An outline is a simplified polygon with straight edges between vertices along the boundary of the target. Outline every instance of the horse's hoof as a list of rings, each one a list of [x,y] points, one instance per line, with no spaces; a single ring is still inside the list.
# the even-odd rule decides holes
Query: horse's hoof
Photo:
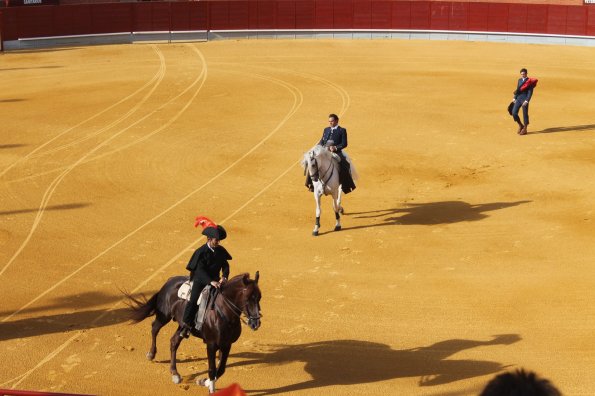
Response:
[[[341,226],[339,225],[340,226],[335,226],[334,231],[340,231],[341,230]]]
[[[319,232],[317,231],[313,231],[312,234],[314,236],[318,236],[319,234]]]
[[[206,378],[201,380],[199,379],[196,381],[198,385],[207,387],[209,394],[214,394],[215,392],[215,381],[212,381],[208,378]]]
[[[182,379],[180,375],[172,375],[172,381],[176,384],[180,384],[182,381]]]
[[[149,361],[152,361],[154,359],[155,355],[155,354],[150,353],[152,352],[147,352],[146,357]]]

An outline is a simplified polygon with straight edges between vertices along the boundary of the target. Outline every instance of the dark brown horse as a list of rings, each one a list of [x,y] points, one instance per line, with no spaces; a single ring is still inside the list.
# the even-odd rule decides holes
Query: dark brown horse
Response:
[[[198,384],[208,387],[211,394],[215,391],[215,381],[224,374],[227,360],[232,345],[241,335],[241,316],[243,312],[248,317],[247,324],[253,330],[257,330],[260,326],[260,305],[261,293],[258,285],[259,273],[256,271],[255,280],[250,279],[249,274],[245,273],[234,277],[224,284],[215,298],[214,309],[207,310],[201,334],[193,330],[193,336],[202,338],[207,347],[208,363],[208,379],[197,380]],[[189,278],[184,276],[177,276],[167,280],[160,290],[147,301],[143,295],[140,301],[127,293],[132,311],[131,318],[133,322],[138,323],[151,315],[156,317],[152,324],[152,344],[147,356],[148,360],[153,360],[156,354],[156,338],[161,328],[172,320],[182,323],[186,301],[177,297],[178,289]],[[170,367],[173,383],[181,383],[181,378],[176,367],[176,352],[183,338],[180,334],[181,328],[178,324],[178,328],[170,339],[171,361]],[[218,368],[216,364],[216,351],[220,351]]]

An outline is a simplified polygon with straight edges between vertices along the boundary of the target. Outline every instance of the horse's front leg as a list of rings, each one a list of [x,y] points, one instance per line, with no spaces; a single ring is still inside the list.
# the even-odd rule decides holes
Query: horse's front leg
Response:
[[[338,211],[342,216],[344,213],[344,209],[341,205],[342,197],[342,187],[343,186],[339,185],[337,202],[338,210]]]
[[[215,343],[208,343],[207,346],[208,368],[208,379],[197,379],[197,384],[207,387],[209,390],[210,395],[215,392],[215,385],[217,377],[216,355],[218,348]]]
[[[170,364],[170,371],[172,375],[172,381],[177,384],[181,383],[182,379],[177,371],[176,360],[176,356],[177,350],[183,338],[180,334],[181,327],[180,325],[170,340],[171,361]]]
[[[314,192],[314,196],[316,204],[316,220],[314,229],[312,233],[313,236],[318,236],[320,227],[320,223],[321,207],[320,203],[321,199],[322,192],[320,188],[320,186],[315,186]]]
[[[340,193],[334,192],[333,195],[333,207],[335,214],[336,222],[335,226],[334,231],[339,231],[341,230],[340,217],[340,213],[342,209],[340,205]],[[339,186],[339,190],[340,192],[340,188]]]
[[[230,352],[231,346],[231,344],[227,345],[222,345],[220,349],[220,355],[218,367],[216,375],[216,378],[221,378],[225,372],[227,360]]]

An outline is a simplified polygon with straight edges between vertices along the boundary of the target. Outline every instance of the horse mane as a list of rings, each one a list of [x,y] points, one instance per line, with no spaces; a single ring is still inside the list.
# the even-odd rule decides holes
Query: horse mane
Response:
[[[223,287],[222,291],[226,290],[227,289],[233,289],[238,288],[239,284],[242,288],[244,285],[244,279],[248,279],[249,283],[253,283],[255,281],[251,279],[250,278],[249,273],[242,273],[233,277],[226,282]]]
[[[318,156],[323,155],[332,156],[332,154],[321,145],[317,144],[305,153],[304,154],[301,163],[302,167],[306,170],[308,165],[308,160],[311,152],[313,152],[315,157],[320,157]]]
[[[327,155],[325,156],[330,157],[332,156],[331,152],[324,147],[324,146],[316,144],[311,150],[309,150],[313,152],[315,157],[318,157],[322,155]]]

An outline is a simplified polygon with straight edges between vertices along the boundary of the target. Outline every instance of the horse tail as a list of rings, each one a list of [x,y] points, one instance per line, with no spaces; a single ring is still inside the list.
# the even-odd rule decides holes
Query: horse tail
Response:
[[[159,293],[154,294],[148,301],[145,296],[141,294],[139,299],[126,292],[123,292],[128,300],[126,303],[129,307],[131,311],[130,314],[130,320],[134,322],[134,323],[138,323],[151,316],[155,315],[156,313],[157,304]]]

